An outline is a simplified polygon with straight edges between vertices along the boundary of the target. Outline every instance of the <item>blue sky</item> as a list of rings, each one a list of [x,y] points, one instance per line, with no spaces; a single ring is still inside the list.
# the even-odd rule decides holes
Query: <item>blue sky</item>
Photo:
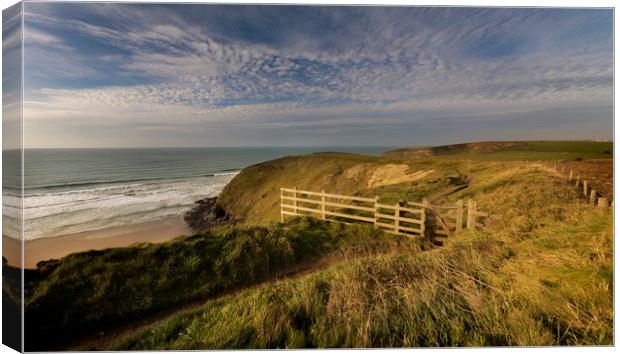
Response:
[[[87,147],[307,145],[431,145],[478,140],[537,139],[611,139],[613,74],[612,11],[601,9],[552,9],[376,7],[161,5],[83,3],[25,3],[25,145],[29,147]]]

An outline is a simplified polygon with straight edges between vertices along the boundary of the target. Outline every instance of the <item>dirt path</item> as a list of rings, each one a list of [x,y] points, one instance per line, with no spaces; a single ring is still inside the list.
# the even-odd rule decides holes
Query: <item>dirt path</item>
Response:
[[[437,191],[426,196],[430,203],[435,204],[439,203],[446,197],[459,191],[469,187],[476,179],[472,176],[467,174],[467,178],[464,184],[453,186]]]
[[[176,315],[182,312],[191,311],[200,308],[210,301],[242,291],[258,288],[267,284],[286,279],[295,279],[314,272],[319,271],[337,263],[349,261],[353,258],[361,258],[389,253],[410,252],[411,250],[405,246],[400,248],[395,248],[383,253],[375,253],[371,255],[334,255],[325,257],[318,261],[300,265],[289,271],[262,282],[248,286],[236,288],[222,293],[218,295],[196,300],[182,304],[136,319],[99,329],[75,338],[54,348],[55,351],[79,351],[106,350],[113,344],[118,342],[128,336],[147,329],[152,326],[168,318]]]

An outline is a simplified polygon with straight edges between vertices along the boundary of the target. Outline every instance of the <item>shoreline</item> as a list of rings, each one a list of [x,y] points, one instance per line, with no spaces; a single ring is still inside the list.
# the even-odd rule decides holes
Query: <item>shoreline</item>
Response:
[[[24,241],[24,267],[30,269],[35,269],[38,262],[53,259],[59,259],[72,253],[113,248],[126,247],[136,243],[160,243],[191,233],[181,215],[161,219],[137,224],[113,227],[99,230],[87,231],[71,234]],[[4,250],[3,255],[7,260],[9,265],[19,266],[19,257],[15,255],[20,251],[18,241],[3,235]]]

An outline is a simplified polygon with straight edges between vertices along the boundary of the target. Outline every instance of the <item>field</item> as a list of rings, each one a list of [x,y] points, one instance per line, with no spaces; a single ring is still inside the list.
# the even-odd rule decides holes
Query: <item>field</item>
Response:
[[[509,144],[486,143],[438,149],[452,155],[422,156],[407,149],[377,157],[330,153],[288,157],[247,167],[227,186],[217,202],[238,224],[214,229],[202,234],[180,238],[160,245],[142,244],[133,247],[75,254],[50,263],[27,275],[26,294],[26,335],[39,337],[37,349],[178,349],[529,345],[613,345],[613,217],[610,211],[588,205],[575,188],[527,159],[507,157],[544,155],[576,170],[581,168],[602,186],[611,183],[609,163],[584,159],[585,155],[600,157],[610,143],[525,143]],[[379,196],[387,202],[428,199],[445,202],[475,198],[479,210],[492,214],[484,229],[468,230],[448,240],[443,247],[434,247],[425,240],[399,237],[362,225],[349,225],[298,217],[281,224],[278,205],[280,186],[352,195]],[[579,162],[559,158],[579,155]]]
[[[587,180],[591,186],[602,194],[602,196],[609,198],[609,200],[613,200],[613,160],[608,159],[604,160],[560,161],[557,166],[558,169],[564,168],[565,175],[568,175],[570,170],[573,170],[575,177],[579,176],[583,180]]]
[[[613,142],[577,141],[529,141],[527,142],[487,142],[452,145],[428,148],[422,148],[400,149],[386,152],[385,156],[400,158],[414,158],[433,157],[447,159],[464,159],[488,161],[537,160],[563,160],[586,159],[613,159]]]
[[[484,231],[464,233],[445,247],[413,254],[381,255],[335,265],[301,278],[276,282],[207,302],[202,308],[177,315],[139,333],[127,337],[113,345],[113,349],[155,349],[344,347],[610,344],[612,340],[612,239],[611,216],[582,203],[574,191],[555,179],[534,168],[513,168],[507,170],[498,165],[498,170],[489,171],[485,182],[454,197],[476,196],[482,207],[496,213],[498,219]]]

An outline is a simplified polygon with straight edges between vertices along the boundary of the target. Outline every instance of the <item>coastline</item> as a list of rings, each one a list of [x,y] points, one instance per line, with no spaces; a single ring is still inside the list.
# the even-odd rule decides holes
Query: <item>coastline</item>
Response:
[[[183,205],[191,202],[192,207],[207,196],[216,197],[229,182],[247,166],[291,155],[301,155],[321,151],[345,151],[349,153],[379,155],[389,147],[358,147],[264,147],[218,148],[94,149],[76,149],[71,151],[62,149],[36,149],[29,151],[32,164],[37,170],[23,172],[38,178],[30,183],[45,191],[28,197],[35,198],[32,211],[40,218],[51,218],[48,223],[64,223],[62,219],[53,219],[58,215],[68,212],[80,215],[74,223],[86,223],[108,215],[104,212],[113,207],[126,214],[144,210],[143,204],[165,202],[170,205]],[[48,238],[44,233],[34,235],[45,237],[24,241],[24,266],[33,270],[40,261],[61,258],[72,253],[128,246],[140,242],[159,243],[192,233],[183,219],[184,210],[179,210],[179,215],[130,225],[109,227],[102,229],[69,233]],[[21,242],[3,235],[3,254],[9,266],[20,267]],[[225,214],[203,221],[208,224],[224,223]],[[188,177],[178,177],[178,167],[181,163],[185,167]],[[61,186],[72,186],[76,189],[44,190],[48,187],[57,187]],[[166,159],[176,161],[173,165],[160,162],[162,156]],[[83,166],[97,167],[88,169],[82,170]],[[105,183],[91,182],[100,180],[109,181]]]
[[[146,242],[151,243],[161,243],[191,233],[181,215],[157,220],[136,224],[83,232],[59,236],[24,241],[24,262],[25,268],[36,269],[36,264],[41,261],[61,258],[72,253],[111,248],[126,247],[136,243]],[[19,248],[16,240],[3,236],[3,242],[7,250],[15,250],[4,255],[7,259],[9,265],[17,265],[18,259],[9,256],[15,255]]]

